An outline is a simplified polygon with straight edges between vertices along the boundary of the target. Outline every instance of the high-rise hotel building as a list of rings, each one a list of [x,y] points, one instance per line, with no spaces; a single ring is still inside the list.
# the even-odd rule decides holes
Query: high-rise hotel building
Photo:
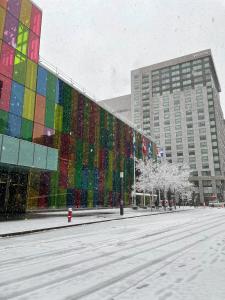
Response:
[[[195,184],[201,202],[211,200],[213,196],[223,200],[225,165],[225,131],[223,114],[220,103],[220,98],[219,94],[221,90],[210,49],[199,52],[138,69],[131,72],[131,98],[132,120],[136,126],[143,130],[148,135],[154,136],[157,144],[165,150],[166,159],[172,162],[182,163],[187,162],[192,170],[192,175],[191,179]]]

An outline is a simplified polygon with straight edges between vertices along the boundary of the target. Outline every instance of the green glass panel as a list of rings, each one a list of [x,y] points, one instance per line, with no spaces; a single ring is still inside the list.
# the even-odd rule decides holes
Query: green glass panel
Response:
[[[55,76],[49,72],[48,71],[47,79],[47,83],[46,98],[48,103],[48,99],[49,100],[53,102],[55,102],[56,94],[56,82],[57,80]]]
[[[34,161],[34,167],[42,169],[46,169],[47,153],[47,147],[42,146],[37,144],[35,144]]]
[[[0,158],[1,156],[2,146],[3,136],[4,135],[0,134]]]
[[[56,171],[58,166],[58,151],[57,149],[49,148],[48,147],[47,158],[47,169],[50,170]]]
[[[25,55],[27,54],[28,42],[29,31],[27,27],[26,27],[21,23],[19,23],[18,32],[17,41],[17,45],[16,49],[21,52],[21,53]]]
[[[45,126],[49,128],[54,128],[54,116],[55,108],[55,104],[52,100],[50,103],[47,98],[46,107],[45,122]]]
[[[19,83],[21,83],[23,85],[25,84],[26,74],[26,57],[22,54],[17,51],[16,52],[14,62],[14,68],[13,79]]]
[[[4,163],[12,164],[17,165],[18,161],[19,145],[19,139],[18,139],[4,135],[3,138],[2,149],[1,158],[1,162]]]
[[[22,119],[21,133],[21,137],[26,140],[28,141],[32,141],[33,124],[33,122],[31,121],[26,119]]]
[[[8,113],[6,111],[0,110],[0,133],[5,134],[7,130],[8,118]]]
[[[34,149],[34,144],[26,141],[20,140],[19,156],[19,160],[18,164],[22,166],[27,166],[32,167],[33,163]]]

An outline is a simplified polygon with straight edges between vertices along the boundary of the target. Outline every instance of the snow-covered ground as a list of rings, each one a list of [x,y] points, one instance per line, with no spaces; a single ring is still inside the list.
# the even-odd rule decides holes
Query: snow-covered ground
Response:
[[[193,210],[170,214],[163,214],[152,217],[146,216],[130,219],[126,219],[78,227],[74,227],[18,237],[0,239],[0,299],[81,299],[100,300],[135,299],[172,300],[176,299],[205,300],[225,300],[225,209],[209,208],[201,208]]]
[[[22,232],[32,230],[36,230],[55,227],[68,226],[79,224],[85,224],[94,222],[98,222],[103,220],[132,217],[133,216],[140,216],[144,215],[153,214],[164,213],[164,211],[161,207],[159,210],[155,210],[151,211],[150,208],[146,209],[142,209],[134,210],[130,208],[124,208],[124,215],[120,217],[120,212],[119,208],[114,208],[112,209],[86,210],[80,211],[74,211],[73,214],[72,222],[68,224],[67,217],[67,211],[55,212],[45,212],[39,213],[37,218],[30,218],[23,220],[8,221],[0,222],[0,234],[8,234],[18,232]],[[193,207],[186,206],[182,207],[177,207],[177,211],[189,209],[193,209]]]

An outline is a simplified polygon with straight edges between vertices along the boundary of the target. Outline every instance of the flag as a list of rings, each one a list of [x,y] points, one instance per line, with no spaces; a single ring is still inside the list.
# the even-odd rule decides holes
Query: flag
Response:
[[[145,155],[146,157],[147,152],[146,141],[144,137],[142,137],[142,151],[143,155]]]
[[[148,145],[148,159],[151,159],[152,155],[152,146],[151,141]]]
[[[135,132],[133,129],[133,151],[131,153],[131,157],[134,157],[135,159],[136,145]]]

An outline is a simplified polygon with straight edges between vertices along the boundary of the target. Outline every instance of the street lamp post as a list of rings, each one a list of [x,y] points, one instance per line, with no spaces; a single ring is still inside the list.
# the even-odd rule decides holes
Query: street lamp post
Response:
[[[124,172],[120,172],[121,186],[121,190],[120,205],[120,215],[123,215],[124,213],[124,209],[123,194],[123,182]]]

